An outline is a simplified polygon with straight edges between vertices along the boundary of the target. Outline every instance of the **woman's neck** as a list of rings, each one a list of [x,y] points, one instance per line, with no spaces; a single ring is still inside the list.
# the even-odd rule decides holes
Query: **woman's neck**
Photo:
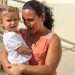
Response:
[[[34,34],[29,34],[30,38],[32,42],[33,43],[37,42],[40,38],[41,37],[48,34],[50,31],[50,29],[49,31],[46,27],[45,29],[42,29]]]
[[[41,29],[37,32],[33,34],[31,35],[33,36],[35,36],[38,37],[36,36],[40,37],[46,35],[50,32],[50,30],[46,28],[42,28],[44,29]]]

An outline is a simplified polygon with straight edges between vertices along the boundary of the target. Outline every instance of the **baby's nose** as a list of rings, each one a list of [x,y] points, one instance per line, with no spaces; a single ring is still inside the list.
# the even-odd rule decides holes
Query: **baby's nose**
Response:
[[[11,21],[12,26],[14,23],[15,25],[15,21]]]

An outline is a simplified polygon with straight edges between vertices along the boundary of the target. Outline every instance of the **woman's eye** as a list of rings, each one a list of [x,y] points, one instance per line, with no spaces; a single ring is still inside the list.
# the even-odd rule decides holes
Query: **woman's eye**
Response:
[[[23,21],[33,22],[31,21],[35,20],[33,18],[25,19],[23,17]]]
[[[35,19],[26,19],[30,22],[31,22]]]

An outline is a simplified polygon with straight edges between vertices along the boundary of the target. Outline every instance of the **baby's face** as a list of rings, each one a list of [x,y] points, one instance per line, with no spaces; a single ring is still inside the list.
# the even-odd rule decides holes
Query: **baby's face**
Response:
[[[18,13],[12,12],[7,12],[9,13],[5,14],[6,15],[2,17],[2,24],[5,30],[8,31],[16,31],[17,29],[18,24],[19,20],[19,18],[17,14]]]

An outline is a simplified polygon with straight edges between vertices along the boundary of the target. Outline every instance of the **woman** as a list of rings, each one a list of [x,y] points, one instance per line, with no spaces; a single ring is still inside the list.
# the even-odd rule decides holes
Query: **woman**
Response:
[[[41,3],[37,1],[29,1],[25,3],[22,10],[22,16],[25,26],[26,24],[27,29],[23,31],[21,31],[22,37],[23,35],[24,41],[25,39],[27,43],[30,48],[32,48],[32,54],[33,54],[32,58],[30,62],[30,65],[23,65],[25,64],[21,65],[22,64],[16,65],[12,65],[11,64],[12,68],[7,68],[6,65],[8,64],[7,60],[7,56],[6,51],[3,51],[2,55],[1,56],[2,60],[1,60],[4,66],[6,72],[10,73],[12,75],[56,75],[56,69],[58,65],[59,61],[60,60],[62,51],[61,50],[60,37],[59,39],[58,35],[52,32],[53,22],[52,14],[51,9],[50,9],[46,6],[45,6]]]

